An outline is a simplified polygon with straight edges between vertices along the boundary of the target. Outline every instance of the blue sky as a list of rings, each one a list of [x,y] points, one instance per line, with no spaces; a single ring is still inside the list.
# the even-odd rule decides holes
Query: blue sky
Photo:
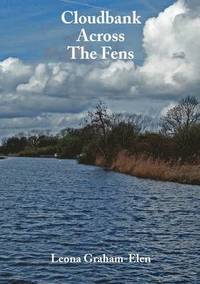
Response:
[[[55,61],[62,60],[66,60],[66,52],[65,48],[67,40],[70,42],[76,38],[80,27],[74,26],[66,26],[61,23],[60,18],[61,13],[65,10],[78,10],[85,14],[95,15],[103,7],[110,10],[114,14],[127,14],[136,9],[142,16],[143,22],[147,19],[158,14],[162,10],[174,2],[173,0],[164,0],[160,1],[154,0],[133,0],[121,1],[117,0],[113,1],[106,0],[82,0],[78,1],[56,0],[0,0],[0,17],[1,21],[0,28],[0,37],[1,41],[0,56],[1,60],[10,56],[15,56],[27,61],[47,61],[51,60]],[[127,33],[126,49],[134,49],[136,53],[136,59],[138,63],[143,60],[142,43],[142,27],[135,28],[128,26],[121,29]],[[119,27],[105,27],[104,30],[109,31],[115,30]],[[94,32],[97,27],[92,29]],[[101,26],[100,31],[103,31]]]

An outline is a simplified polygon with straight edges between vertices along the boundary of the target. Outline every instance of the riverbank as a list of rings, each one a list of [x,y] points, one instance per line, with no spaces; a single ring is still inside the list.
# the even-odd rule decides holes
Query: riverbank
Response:
[[[184,184],[196,185],[200,185],[200,164],[196,163],[192,164],[172,161],[166,161],[159,159],[155,159],[151,157],[146,157],[143,155],[138,156],[129,154],[128,151],[123,150],[114,158],[112,162],[107,163],[103,157],[98,154],[94,163],[82,161],[82,162],[78,159],[82,164],[93,164],[100,167],[103,167],[110,170],[134,176],[141,178],[145,178],[155,180],[173,182]],[[69,160],[69,158],[63,157],[55,157],[54,155],[34,156],[9,155],[11,156],[3,157],[4,160],[9,157],[13,157],[40,158],[44,158],[65,159]],[[74,160],[76,159],[74,156]]]
[[[101,155],[97,155],[96,159],[94,163],[85,161],[78,161],[84,164],[93,164],[97,166],[102,167],[118,172],[141,178],[145,178],[154,180],[174,182],[185,184],[196,185],[200,185],[200,164],[198,163],[190,164],[192,163],[183,163],[176,161],[166,161],[149,157],[142,155],[137,155],[139,156],[129,154],[128,151],[123,150],[119,152],[115,158],[111,162],[107,162]],[[8,155],[7,157],[5,156],[1,159],[5,159],[8,157],[44,158],[65,159],[69,160],[69,158],[59,156],[51,155],[42,155],[38,156],[34,155]],[[72,159],[76,159],[75,157]]]
[[[165,161],[158,159],[154,159],[151,157],[139,156],[131,155],[126,151],[120,151],[114,160],[108,164],[101,156],[97,156],[95,163],[98,166],[105,167],[112,170],[119,172],[142,178],[146,178],[163,181],[168,181],[180,183],[185,184],[200,185],[200,164],[195,164],[183,163],[179,162]]]

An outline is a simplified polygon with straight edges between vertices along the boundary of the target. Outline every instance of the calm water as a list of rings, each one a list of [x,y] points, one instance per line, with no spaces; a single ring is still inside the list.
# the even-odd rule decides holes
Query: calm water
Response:
[[[78,165],[75,161],[47,159],[23,159],[13,158],[0,161],[0,283],[8,283],[71,284],[96,284],[124,284],[128,283],[145,284],[149,283],[196,284],[200,283],[200,242],[199,221],[200,187],[170,183],[165,183],[139,179],[90,166]],[[125,256],[132,252],[152,256],[152,264],[135,264],[131,263],[117,264],[64,264],[58,265],[49,263],[51,253],[61,256],[82,256],[87,253]],[[24,280],[25,282],[12,282],[15,280]]]

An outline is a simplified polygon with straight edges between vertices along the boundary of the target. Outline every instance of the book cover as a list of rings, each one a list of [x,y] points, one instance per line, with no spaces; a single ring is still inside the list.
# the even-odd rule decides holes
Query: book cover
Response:
[[[0,0],[0,284],[157,284],[200,284],[199,262],[200,141],[200,2],[196,0],[114,0]]]

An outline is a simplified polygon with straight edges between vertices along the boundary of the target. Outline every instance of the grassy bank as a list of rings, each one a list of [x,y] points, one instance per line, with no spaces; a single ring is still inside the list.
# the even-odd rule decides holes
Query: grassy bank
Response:
[[[176,161],[166,161],[149,157],[142,155],[137,156],[135,155],[131,155],[126,151],[120,151],[116,157],[112,162],[108,164],[101,156],[97,156],[95,164],[98,166],[103,166],[115,171],[143,178],[148,178],[156,180],[178,182],[178,183],[189,184],[200,185],[200,164],[195,164],[183,163]]]
[[[187,97],[174,107],[169,110],[166,115],[161,117],[156,129],[152,129],[152,123],[151,118],[140,114],[116,113],[112,113],[101,101],[93,111],[88,113],[80,128],[68,128],[61,131],[56,135],[50,135],[38,134],[25,136],[21,135],[10,137],[4,140],[0,148],[1,155],[10,155],[40,157],[57,157],[61,158],[74,159],[78,157],[80,163],[100,165],[124,173],[130,174],[138,177],[192,184],[200,184],[200,103],[195,97]]]

